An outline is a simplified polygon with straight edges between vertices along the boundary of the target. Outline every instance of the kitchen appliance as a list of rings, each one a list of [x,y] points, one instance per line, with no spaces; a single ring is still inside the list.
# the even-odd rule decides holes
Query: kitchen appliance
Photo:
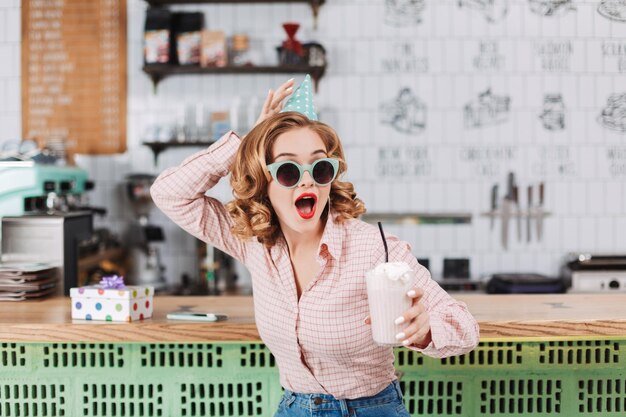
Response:
[[[490,294],[522,294],[545,293],[562,293],[566,291],[566,286],[563,280],[559,277],[555,278],[533,273],[498,273],[492,275],[486,286],[486,292]]]
[[[442,288],[447,291],[473,291],[478,290],[482,287],[482,282],[472,279],[471,276],[470,258],[443,258],[443,268],[442,279],[437,281]]]
[[[562,274],[564,279],[570,287],[570,292],[577,293],[610,292],[626,292],[626,254],[622,255],[612,255],[570,254],[567,259],[562,269]]]
[[[128,282],[137,285],[146,285],[153,286],[156,291],[163,290],[167,284],[163,273],[165,269],[162,263],[158,245],[165,240],[162,227],[149,223],[149,214],[154,205],[150,195],[150,187],[155,180],[155,176],[148,174],[137,173],[128,175],[125,180],[126,195],[131,205],[135,217],[129,224],[126,235],[130,264],[128,277]]]
[[[106,210],[101,208],[94,208],[87,205],[85,192],[92,189],[95,185],[88,178],[87,172],[79,167],[38,162],[23,155],[17,157],[6,158],[0,162],[0,219],[1,258],[3,262],[11,261],[42,262],[49,263],[59,269],[61,281],[57,287],[60,293],[69,294],[69,288],[78,284],[79,243],[91,237],[93,226],[93,213],[105,214]]]
[[[43,262],[59,268],[61,279],[58,292],[69,296],[69,288],[77,286],[78,278],[79,243],[84,240],[90,238],[93,230],[93,216],[90,211],[61,212],[34,214],[26,214],[22,216],[4,216],[1,223],[2,237],[2,261],[33,262]]]
[[[76,166],[63,166],[47,164],[38,164],[32,161],[0,161],[0,216],[18,216],[24,214],[36,212],[43,212],[53,210],[65,211],[78,210],[84,208],[83,193],[93,188],[93,182],[89,181],[86,171]]]

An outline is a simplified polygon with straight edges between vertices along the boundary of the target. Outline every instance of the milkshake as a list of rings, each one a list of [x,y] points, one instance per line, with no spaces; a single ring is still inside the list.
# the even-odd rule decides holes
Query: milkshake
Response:
[[[366,280],[371,323],[372,335],[375,342],[382,346],[402,346],[402,340],[397,340],[395,336],[404,330],[409,323],[395,324],[395,320],[412,306],[412,299],[406,293],[413,288],[415,273],[406,262],[386,262],[377,266],[372,270],[366,273]]]

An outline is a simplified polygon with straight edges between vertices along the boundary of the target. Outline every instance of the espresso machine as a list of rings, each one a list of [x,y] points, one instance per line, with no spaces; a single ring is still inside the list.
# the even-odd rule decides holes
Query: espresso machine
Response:
[[[91,237],[93,226],[93,210],[85,205],[84,192],[93,188],[93,183],[87,179],[87,172],[79,167],[48,164],[38,164],[31,160],[23,161],[0,161],[0,179],[1,257],[0,262],[43,262],[58,269],[61,278],[58,287],[59,291],[67,295],[71,287],[77,285],[79,246],[80,242]]]
[[[137,173],[128,175],[124,184],[127,197],[133,210],[134,217],[129,224],[126,235],[126,244],[128,245],[129,263],[130,261],[128,281],[136,285],[149,285],[154,287],[156,291],[165,290],[166,282],[164,275],[165,268],[162,263],[158,244],[165,241],[162,227],[149,223],[149,214],[154,205],[150,195],[150,187],[155,179],[154,175]]]
[[[0,217],[7,216],[19,216],[30,213],[38,213],[56,211],[66,212],[79,210],[83,208],[83,197],[85,192],[93,189],[93,182],[88,180],[87,171],[75,166],[63,166],[48,164],[38,164],[33,161],[0,161]]]

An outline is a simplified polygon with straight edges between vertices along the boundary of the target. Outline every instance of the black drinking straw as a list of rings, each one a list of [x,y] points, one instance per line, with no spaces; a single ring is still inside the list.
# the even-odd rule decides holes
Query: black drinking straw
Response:
[[[378,224],[381,235],[383,242],[385,250],[385,262],[387,263],[389,258],[388,257],[388,248],[382,225],[382,224],[379,220]]]

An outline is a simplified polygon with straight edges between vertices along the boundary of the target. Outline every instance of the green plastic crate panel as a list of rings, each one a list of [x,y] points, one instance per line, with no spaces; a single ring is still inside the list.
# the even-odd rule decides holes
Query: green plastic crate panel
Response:
[[[154,417],[169,415],[164,413],[163,407],[164,403],[164,394],[163,385],[159,383],[111,383],[107,382],[82,383],[81,416],[101,416],[105,417],[126,416],[139,416]]]
[[[468,415],[463,413],[463,381],[456,379],[441,379],[408,378],[400,380],[400,385],[404,394],[406,407],[411,415],[426,416],[437,415],[451,416],[458,415]]]
[[[205,343],[175,344],[115,343],[0,343],[0,416],[120,416],[213,416],[218,417],[247,416],[272,417],[282,393],[275,359],[262,343]],[[396,364],[407,407],[412,416],[503,416],[582,416],[597,417],[626,416],[626,340],[598,340],[532,342],[484,342],[469,354],[438,360],[403,348],[396,349]]]
[[[221,368],[223,365],[223,351],[222,346],[210,344],[157,344],[155,345],[143,345],[140,347],[141,363],[141,367],[156,368]]]
[[[10,343],[0,343],[0,370],[3,370],[17,368],[24,368],[26,365],[27,357],[26,350],[26,346],[22,344]]]
[[[86,369],[90,371],[97,368],[123,368],[125,355],[124,349],[124,345],[106,344],[80,344],[72,343],[70,344],[54,344],[42,346],[43,350],[42,363],[43,367],[55,370],[62,368],[70,368],[74,370]]]
[[[263,382],[245,382],[247,381],[216,383],[196,383],[182,384],[180,393],[181,405],[181,416],[259,416],[266,415],[269,410],[263,410],[263,398],[269,390],[269,386],[272,382],[268,380]]]
[[[67,408],[66,397],[68,393],[66,382],[40,382],[30,379],[5,379],[3,375],[0,379],[0,416],[59,416],[78,415],[70,413]]]

